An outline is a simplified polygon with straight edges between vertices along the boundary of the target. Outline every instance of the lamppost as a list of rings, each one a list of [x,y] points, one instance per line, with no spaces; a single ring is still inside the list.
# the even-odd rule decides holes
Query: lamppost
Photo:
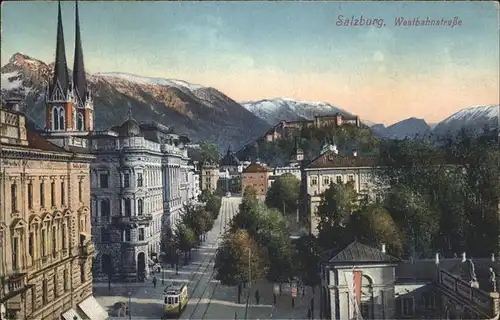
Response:
[[[164,285],[164,270],[162,265],[161,264],[160,269],[162,277],[162,285]]]
[[[131,313],[131,293],[129,290],[128,295],[128,307],[129,311],[128,309],[129,320],[133,319],[132,318]]]

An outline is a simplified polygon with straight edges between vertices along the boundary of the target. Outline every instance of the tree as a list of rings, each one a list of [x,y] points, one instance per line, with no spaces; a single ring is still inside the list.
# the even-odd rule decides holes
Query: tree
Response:
[[[394,188],[387,198],[387,207],[394,220],[404,233],[406,238],[405,249],[407,255],[417,258],[432,256],[433,252],[432,245],[439,231],[439,214],[422,195],[413,191],[405,186]]]
[[[180,223],[175,230],[174,239],[177,249],[185,253],[185,264],[187,264],[188,256],[189,251],[196,246],[196,236],[195,232],[183,223]]]
[[[200,144],[200,163],[201,165],[210,163],[211,164],[218,164],[220,159],[220,154],[217,145],[210,143],[209,143],[204,142]]]
[[[185,213],[182,217],[183,224],[184,224],[189,228],[195,233],[197,240],[204,234],[205,227],[206,228],[205,224],[207,223],[206,219],[206,215],[204,213],[205,210],[202,207],[198,206],[189,205],[185,205],[184,208]]]
[[[247,186],[244,191],[243,194],[243,201],[244,199],[253,200],[257,201],[257,192],[255,188],[251,186]]]
[[[250,236],[246,230],[239,229],[233,232],[226,233],[221,245],[217,251],[215,258],[215,266],[216,274],[215,279],[219,280],[224,285],[232,286],[238,284],[238,303],[240,303],[241,289],[241,285],[248,282],[263,278],[267,270],[265,253],[259,246],[255,240]]]
[[[266,205],[270,208],[275,208],[284,213],[293,214],[297,211],[298,206],[298,202],[300,191],[300,180],[293,175],[288,173],[280,176],[273,183],[268,190],[265,201]]]
[[[320,275],[320,261],[319,257],[321,252],[321,248],[318,244],[317,239],[312,235],[304,235],[295,242],[294,263],[294,273],[302,280],[303,284],[312,288],[320,284],[321,280]]]
[[[335,248],[339,249],[346,245],[346,236],[347,236],[345,228],[349,221],[351,216],[358,208],[358,200],[356,191],[351,183],[343,184],[337,184],[331,183],[322,195],[318,209],[316,214],[319,220],[318,227],[319,232],[318,237],[320,245],[326,250],[332,249],[332,244]]]
[[[219,196],[211,194],[208,198],[205,205],[205,210],[211,214],[214,220],[217,219],[220,211],[222,200],[223,199]]]
[[[387,210],[380,204],[372,204],[352,215],[350,231],[351,229],[358,239],[368,243],[372,243],[378,247],[385,243],[390,254],[396,257],[401,257],[403,253],[403,236],[397,225]]]
[[[199,197],[200,202],[207,202],[209,198],[212,194],[209,189],[203,189]]]

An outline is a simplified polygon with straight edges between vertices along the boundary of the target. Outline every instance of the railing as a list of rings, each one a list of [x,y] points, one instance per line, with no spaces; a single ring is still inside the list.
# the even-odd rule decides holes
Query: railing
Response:
[[[468,283],[454,275],[444,270],[440,269],[439,270],[438,282],[440,286],[445,288],[452,292],[458,296],[469,301],[474,304],[477,308],[481,310],[487,314],[493,315],[494,311],[494,299],[486,292],[480,289],[471,287]]]

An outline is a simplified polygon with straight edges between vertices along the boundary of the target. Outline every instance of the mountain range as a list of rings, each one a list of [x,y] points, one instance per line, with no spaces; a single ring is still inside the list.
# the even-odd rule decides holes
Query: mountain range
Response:
[[[346,116],[353,116],[350,112],[325,102],[309,101],[302,101],[286,98],[265,99],[256,101],[237,102],[216,89],[179,80],[145,77],[119,72],[87,74],[95,105],[95,124],[97,130],[103,130],[123,122],[130,107],[135,119],[141,122],[155,121],[171,127],[178,133],[187,134],[194,142],[209,141],[217,144],[222,151],[230,145],[235,150],[260,136],[281,120],[292,120],[311,119],[316,115],[324,115],[340,113]],[[21,53],[17,53],[12,56],[7,64],[1,67],[1,88],[3,97],[20,97],[25,100],[27,107],[27,115],[40,127],[44,127],[44,98],[46,85],[53,75],[53,63],[49,64]],[[399,122],[387,127],[362,119],[363,124],[370,127],[375,135],[382,138],[397,139],[426,135],[430,133],[444,134],[466,128],[498,127],[499,105],[495,106],[483,106],[461,110],[431,127],[423,119],[411,118]]]
[[[173,128],[177,133],[186,134],[194,141],[209,141],[215,143],[223,150],[230,145],[236,148],[258,137],[270,128],[269,124],[245,109],[240,104],[214,88],[193,84],[180,80],[171,80],[141,77],[123,73],[103,73],[94,75],[86,74],[94,100],[95,116],[95,126],[97,130],[103,130],[122,123],[126,120],[127,111],[131,108],[133,117],[140,122],[148,122],[155,121]],[[43,128],[45,115],[44,106],[44,98],[46,85],[53,75],[53,64],[49,64],[24,54],[16,53],[10,59],[8,63],[1,68],[1,81],[2,97],[20,97],[26,100],[27,114],[39,127]]]

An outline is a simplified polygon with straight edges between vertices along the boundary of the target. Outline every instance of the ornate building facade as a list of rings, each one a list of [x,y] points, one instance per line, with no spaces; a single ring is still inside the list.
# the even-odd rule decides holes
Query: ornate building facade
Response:
[[[111,275],[118,280],[143,281],[148,274],[150,267],[164,250],[167,241],[164,237],[167,233],[166,229],[174,227],[181,218],[183,205],[191,201],[193,186],[190,186],[189,173],[192,167],[188,165],[187,151],[183,146],[185,139],[164,126],[156,123],[138,124],[129,111],[129,117],[122,125],[113,127],[108,131],[96,133],[92,137],[92,151],[97,158],[92,164],[92,192],[93,234],[99,253],[94,262],[94,277],[104,280]],[[193,179],[191,183],[199,183]]]
[[[75,4],[75,51],[72,81],[69,77],[65,53],[61,8],[59,3],[58,10],[56,54],[53,79],[46,87],[46,128],[40,131],[32,125],[27,125],[22,104],[8,102],[1,112],[2,125],[0,159],[1,177],[0,190],[2,194],[0,233],[2,262],[1,268],[2,282],[0,301],[6,305],[7,316],[13,319],[105,319],[107,314],[92,296],[92,262],[95,252],[91,239],[90,186],[90,164],[94,157],[89,154],[87,139],[93,128],[93,101],[86,83],[77,4]]]

